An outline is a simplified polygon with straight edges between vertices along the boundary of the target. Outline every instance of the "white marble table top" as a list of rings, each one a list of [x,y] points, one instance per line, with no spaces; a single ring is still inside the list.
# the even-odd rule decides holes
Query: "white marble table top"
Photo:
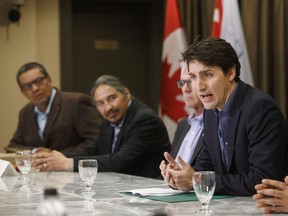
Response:
[[[78,173],[68,172],[31,172],[28,181],[19,180],[18,177],[4,177],[0,178],[0,215],[6,216],[13,215],[30,216],[37,215],[36,208],[43,199],[43,189],[47,187],[56,187],[60,193],[59,199],[61,200],[68,210],[68,216],[118,215],[122,216],[137,215],[141,216],[150,215],[167,215],[171,216],[186,215],[195,215],[195,211],[200,208],[200,203],[196,201],[173,203],[167,203],[131,196],[118,194],[121,191],[143,188],[161,187],[165,188],[167,187],[162,180],[152,179],[116,173],[98,173],[97,178],[93,185],[93,189],[96,193],[92,201],[86,200],[78,191],[84,187]],[[231,198],[211,200],[211,207],[214,211],[213,215],[263,215],[263,210],[255,208],[255,201],[250,197],[235,197]]]

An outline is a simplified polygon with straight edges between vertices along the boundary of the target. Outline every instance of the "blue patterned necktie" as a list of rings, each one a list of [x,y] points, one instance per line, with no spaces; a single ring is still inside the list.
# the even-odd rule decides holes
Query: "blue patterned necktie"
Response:
[[[228,167],[228,144],[227,140],[228,130],[228,120],[229,116],[228,113],[222,111],[220,112],[219,113],[219,122],[218,133],[218,137],[220,145],[222,156],[223,163],[227,171]]]

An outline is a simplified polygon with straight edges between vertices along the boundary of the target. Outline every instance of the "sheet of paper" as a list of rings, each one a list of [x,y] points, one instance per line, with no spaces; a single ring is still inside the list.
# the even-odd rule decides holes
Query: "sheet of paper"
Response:
[[[139,189],[124,191],[121,192],[124,193],[132,193],[133,195],[150,196],[159,196],[172,195],[176,194],[187,193],[187,191],[176,190],[169,188],[146,188],[144,189]]]

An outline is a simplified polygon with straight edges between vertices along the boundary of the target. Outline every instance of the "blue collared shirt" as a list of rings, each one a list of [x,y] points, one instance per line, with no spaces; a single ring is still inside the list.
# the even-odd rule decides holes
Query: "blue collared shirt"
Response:
[[[43,140],[43,134],[48,118],[49,113],[55,96],[56,94],[56,88],[55,90],[53,87],[52,92],[48,105],[48,106],[45,112],[46,113],[41,112],[36,105],[34,108],[34,113],[35,113],[38,125],[38,133],[42,140]]]
[[[111,123],[111,125],[114,129],[114,135],[112,145],[111,152],[113,153],[115,149],[116,144],[118,137],[118,135],[123,125],[125,117],[126,117],[126,113],[125,116],[124,116],[119,124],[115,124]],[[131,99],[128,105],[129,108],[132,102]]]
[[[190,164],[191,162],[192,157],[198,142],[201,132],[203,129],[203,124],[204,126],[203,119],[203,112],[201,115],[197,116],[195,116],[194,112],[192,115],[191,113],[187,119],[188,124],[189,122],[190,128],[183,141],[179,150],[176,158],[176,162],[179,162],[178,159],[179,154],[185,162]]]
[[[217,109],[214,110],[217,115],[219,119],[218,124],[218,138],[221,150],[223,162],[226,168],[227,168],[228,164],[228,142],[227,140],[229,128],[229,112],[231,108],[231,104],[233,103],[238,85],[238,83],[236,83],[236,85],[228,100],[224,106],[222,111],[219,112]]]

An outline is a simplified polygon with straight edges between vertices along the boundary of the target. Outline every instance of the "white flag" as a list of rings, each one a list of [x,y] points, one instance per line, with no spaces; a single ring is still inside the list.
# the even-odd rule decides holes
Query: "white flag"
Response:
[[[253,86],[254,84],[250,64],[248,53],[247,51],[245,39],[243,31],[241,19],[239,11],[238,4],[237,0],[216,0],[215,5],[213,20],[213,24],[212,37],[219,37],[224,39],[232,45],[236,52],[238,56],[239,60],[241,64],[241,68],[240,79],[245,82]]]
[[[181,53],[186,50],[187,46],[187,42],[185,34],[181,24],[179,12],[177,2],[177,0],[166,0],[166,12],[164,32],[164,37],[162,55],[162,84],[161,89],[160,110],[160,114],[167,128],[170,140],[173,138],[177,125],[178,121],[182,118],[187,117],[188,115],[185,109],[185,103],[184,103],[181,90],[177,86],[176,81],[180,79],[181,70],[180,61],[181,57]]]

